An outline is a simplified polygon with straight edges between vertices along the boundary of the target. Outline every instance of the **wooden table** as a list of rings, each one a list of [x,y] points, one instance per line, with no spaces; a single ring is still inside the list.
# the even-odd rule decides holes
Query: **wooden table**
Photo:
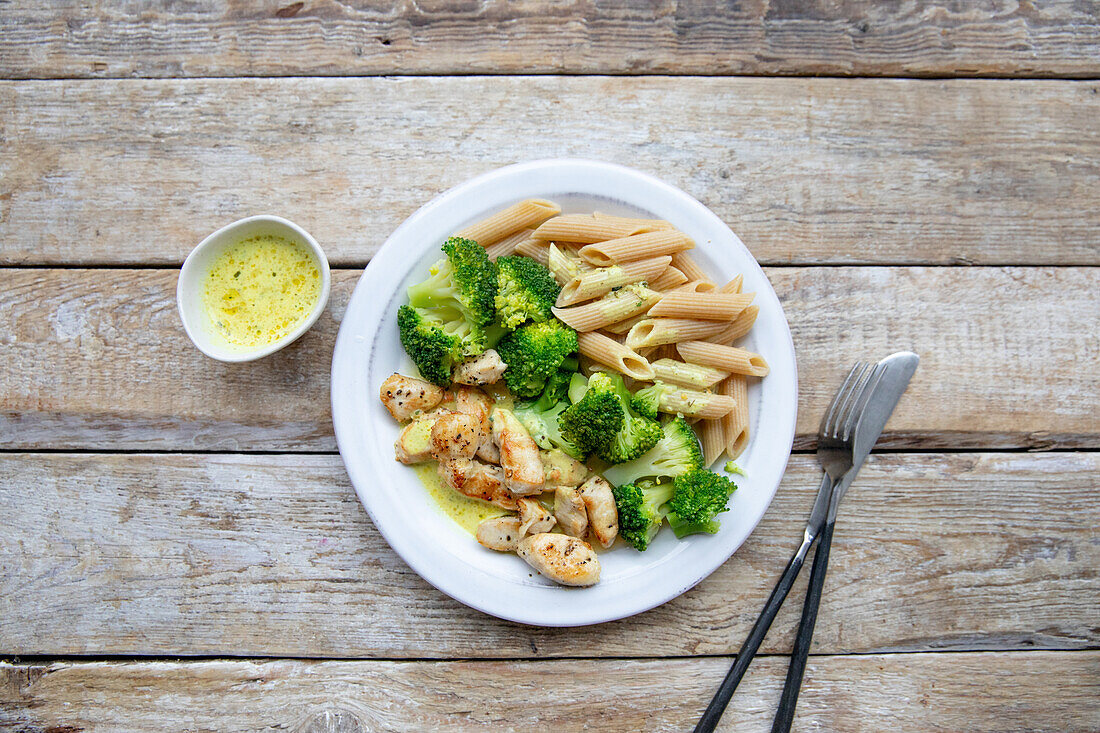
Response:
[[[54,2],[0,2],[0,651],[0,729],[24,731],[147,730],[686,730],[714,691],[798,538],[818,481],[812,439],[822,408],[850,362],[910,347],[923,357],[915,381],[845,503],[795,729],[827,731],[1100,731],[1100,69],[1100,11],[1095,3],[867,3],[555,3],[450,0],[344,5],[323,0],[277,4]],[[689,191],[726,220],[765,266],[791,321],[800,367],[800,415],[791,466],[766,518],[736,555],[695,589],[650,613],[597,627],[551,630],[504,623],[466,608],[429,587],[389,549],[355,498],[335,449],[329,411],[329,360],[340,319],[360,270],[399,222],[440,191],[499,165],[546,156],[594,157],[637,166]],[[332,303],[316,327],[291,349],[249,366],[215,364],[190,346],[177,317],[174,295],[178,264],[199,238],[231,220],[266,211],[301,222],[327,249],[335,269]],[[725,716],[725,731],[769,730],[806,578],[801,580]]]

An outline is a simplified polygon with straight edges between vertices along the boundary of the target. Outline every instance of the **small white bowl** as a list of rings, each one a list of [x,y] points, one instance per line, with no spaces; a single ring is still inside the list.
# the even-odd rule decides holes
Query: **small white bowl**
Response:
[[[330,268],[323,250],[310,234],[291,221],[273,215],[258,215],[236,221],[216,231],[204,239],[187,257],[181,269],[177,286],[177,303],[185,331],[197,348],[209,357],[225,362],[244,362],[258,359],[278,351],[297,339],[313,326],[326,306],[330,294],[331,282]],[[231,344],[215,331],[203,310],[201,300],[203,280],[214,260],[228,247],[250,237],[265,235],[278,236],[309,249],[316,260],[321,273],[321,290],[317,301],[306,319],[296,328],[281,339],[258,348],[248,349]]]

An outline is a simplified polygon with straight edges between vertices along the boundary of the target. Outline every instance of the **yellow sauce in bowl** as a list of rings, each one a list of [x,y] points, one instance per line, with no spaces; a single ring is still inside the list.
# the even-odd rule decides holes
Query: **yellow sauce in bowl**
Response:
[[[202,298],[203,309],[214,330],[231,345],[247,349],[266,346],[281,340],[307,319],[319,299],[322,286],[320,267],[308,248],[276,235],[259,235],[239,241],[227,248],[216,257],[203,281]]]

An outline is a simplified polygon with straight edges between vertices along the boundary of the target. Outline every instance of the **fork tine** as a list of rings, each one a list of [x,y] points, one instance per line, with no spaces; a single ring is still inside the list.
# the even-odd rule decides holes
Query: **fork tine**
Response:
[[[819,437],[823,437],[830,434],[829,430],[842,398],[861,366],[861,362],[857,362],[851,369],[841,386],[835,394],[830,405],[822,419],[819,429]]]
[[[856,399],[866,383],[867,377],[872,369],[872,365],[861,361],[858,365],[859,370],[855,380],[849,386],[838,411],[827,435],[833,439],[840,440],[842,431],[847,422],[850,418]]]
[[[850,440],[869,400],[877,384],[886,370],[886,365],[880,362],[874,365],[873,369],[868,373],[867,378],[863,384],[843,427],[842,439],[846,442]]]

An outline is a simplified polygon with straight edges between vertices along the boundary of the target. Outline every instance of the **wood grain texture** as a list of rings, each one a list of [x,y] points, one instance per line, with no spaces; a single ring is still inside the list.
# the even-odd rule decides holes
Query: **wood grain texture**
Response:
[[[1095,76],[1100,69],[1097,57],[1100,24],[1094,4],[1063,0],[1023,5],[1002,0],[970,6],[935,0],[883,4],[867,0],[823,2],[667,3],[511,2],[496,0],[389,3],[375,1],[350,4],[322,0],[222,4],[205,0],[182,5],[162,0],[131,6],[124,3],[16,0],[0,6],[5,43],[0,48],[0,76],[22,78],[151,76],[220,76],[499,73],[743,74],[886,75]]]
[[[799,365],[800,400],[796,447],[811,447],[823,410],[852,362],[910,348],[922,356],[922,364],[878,446],[895,448],[1100,447],[1100,374],[1089,366],[1100,358],[1100,270],[1093,268],[868,268],[771,268],[767,273],[781,298],[792,329]],[[0,355],[6,374],[0,382],[0,444],[8,449],[275,450],[334,451],[330,412],[329,365],[336,332],[359,272],[335,271],[331,303],[316,326],[292,347],[255,363],[234,365],[212,361],[194,348],[183,331],[175,305],[176,270],[23,270],[0,269]]]
[[[1100,264],[1100,82],[793,79],[454,77],[446,78],[32,82],[0,84],[0,264],[177,264],[206,234],[239,217],[264,212],[283,214],[311,230],[336,265],[362,266],[404,218],[437,194],[478,174],[518,161],[549,157],[589,157],[636,166],[688,191],[727,221],[762,263]]]
[[[682,731],[691,729],[731,661],[727,658],[681,660],[558,662],[371,662],[247,661],[95,663],[0,664],[0,723],[28,733],[125,730],[233,731],[465,731],[470,729],[584,731]],[[811,657],[793,729],[842,733],[881,730],[917,733],[1056,730],[1066,733],[1088,733],[1100,728],[1100,652],[1034,652],[1002,654],[931,654],[852,657]],[[768,731],[782,682],[785,660],[773,657],[756,660],[718,728],[723,731]]]
[[[662,607],[624,621],[576,629],[541,629],[497,620],[460,605],[423,582],[387,545],[359,505],[337,456],[7,454],[0,456],[0,515],[6,517],[0,547],[0,655],[72,654],[428,658],[623,657],[730,654],[737,650],[800,537],[820,476],[813,456],[795,455],[769,512],[743,547],[701,585]],[[998,454],[873,454],[848,495],[836,530],[831,566],[814,640],[814,653],[1096,647],[1100,640],[1094,612],[1100,604],[1100,547],[1094,538],[1100,510],[1094,487],[1100,459],[1097,453]],[[767,653],[789,652],[806,584],[805,573],[764,644]]]

